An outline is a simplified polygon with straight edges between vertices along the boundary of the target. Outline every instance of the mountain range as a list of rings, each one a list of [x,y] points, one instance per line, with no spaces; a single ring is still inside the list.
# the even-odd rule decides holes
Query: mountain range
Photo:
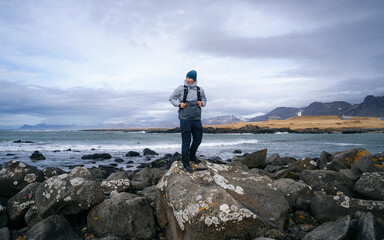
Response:
[[[359,104],[351,104],[344,101],[324,102],[312,102],[309,106],[300,108],[290,107],[279,107],[274,109],[268,113],[260,116],[259,113],[246,116],[241,116],[229,115],[216,117],[202,120],[203,125],[212,125],[233,123],[243,121],[255,122],[267,120],[268,117],[277,116],[281,119],[285,119],[296,116],[297,116],[300,111],[302,116],[327,115],[371,117],[384,117],[384,96],[380,97],[376,97],[371,95],[365,97],[363,102]],[[57,129],[65,130],[86,129],[92,128],[97,129],[113,129],[136,128],[173,128],[178,126],[179,122],[159,122],[151,126],[116,124],[111,124],[89,127],[81,127],[73,125],[54,125],[38,124],[33,126],[29,125],[25,125],[20,128],[22,130],[34,130]]]

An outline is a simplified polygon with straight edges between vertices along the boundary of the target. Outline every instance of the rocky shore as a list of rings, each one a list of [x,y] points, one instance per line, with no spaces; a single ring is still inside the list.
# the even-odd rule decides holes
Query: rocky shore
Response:
[[[192,174],[182,171],[179,154],[167,154],[149,163],[138,171],[125,171],[109,167],[87,168],[77,165],[69,173],[57,168],[48,167],[42,170],[19,161],[10,161],[0,168],[0,239],[10,240],[29,239],[101,239],[105,240],[126,239],[331,239],[382,239],[384,231],[384,153],[371,154],[363,148],[358,148],[335,153],[324,152],[317,158],[294,159],[288,156],[282,157],[275,153],[267,157],[267,149],[260,150],[240,156],[236,156],[229,162],[201,158],[201,163],[192,167],[196,170]],[[84,158],[109,157],[107,153],[102,156],[85,155]],[[148,149],[146,153],[155,156],[156,153]],[[134,156],[137,152],[129,152],[127,156]]]

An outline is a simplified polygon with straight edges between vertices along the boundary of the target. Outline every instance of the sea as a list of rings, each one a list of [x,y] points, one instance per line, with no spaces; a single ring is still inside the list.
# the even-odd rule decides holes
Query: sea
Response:
[[[37,131],[11,130],[0,130],[0,165],[12,160],[21,161],[42,169],[46,167],[58,167],[66,171],[77,165],[83,165],[89,168],[112,164],[119,168],[127,170],[136,170],[140,164],[147,163],[162,157],[166,154],[181,153],[181,133],[147,133],[143,131],[134,132],[124,131]],[[288,156],[298,159],[309,157],[318,158],[322,151],[333,153],[355,148],[364,148],[372,154],[384,151],[384,133],[335,134],[301,134],[281,132],[273,134],[204,134],[203,141],[198,150],[197,155],[207,158],[220,157],[224,162],[230,160],[236,155],[241,155],[267,148],[267,157],[277,152],[281,157]],[[106,160],[82,160],[82,156],[95,153],[109,153],[113,158]],[[46,160],[33,161],[29,158],[34,151],[39,151],[45,156]],[[143,151],[146,147],[158,153],[159,155],[143,157]],[[141,157],[128,157],[124,156],[130,151],[136,151],[140,153]],[[242,154],[235,154],[234,150],[240,150]],[[116,162],[116,158],[121,158],[124,162]],[[22,143],[27,141],[31,143]],[[20,140],[22,142],[14,142]]]

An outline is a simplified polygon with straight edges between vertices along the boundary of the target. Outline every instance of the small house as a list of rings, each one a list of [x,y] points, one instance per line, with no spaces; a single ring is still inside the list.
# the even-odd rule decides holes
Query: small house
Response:
[[[269,116],[268,118],[267,116],[267,121],[274,120],[281,120],[281,117],[279,116]]]

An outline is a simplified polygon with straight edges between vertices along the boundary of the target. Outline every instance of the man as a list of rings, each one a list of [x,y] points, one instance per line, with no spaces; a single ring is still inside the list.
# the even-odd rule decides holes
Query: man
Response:
[[[196,70],[192,70],[187,73],[184,85],[181,85],[176,88],[168,100],[176,107],[179,107],[178,113],[179,115],[182,140],[182,161],[184,170],[192,173],[192,170],[189,161],[193,161],[197,163],[201,162],[196,157],[197,150],[202,140],[203,131],[202,133],[201,112],[201,107],[205,107],[207,100],[203,89],[196,84],[197,74]],[[191,134],[193,138],[192,145],[191,142]]]

